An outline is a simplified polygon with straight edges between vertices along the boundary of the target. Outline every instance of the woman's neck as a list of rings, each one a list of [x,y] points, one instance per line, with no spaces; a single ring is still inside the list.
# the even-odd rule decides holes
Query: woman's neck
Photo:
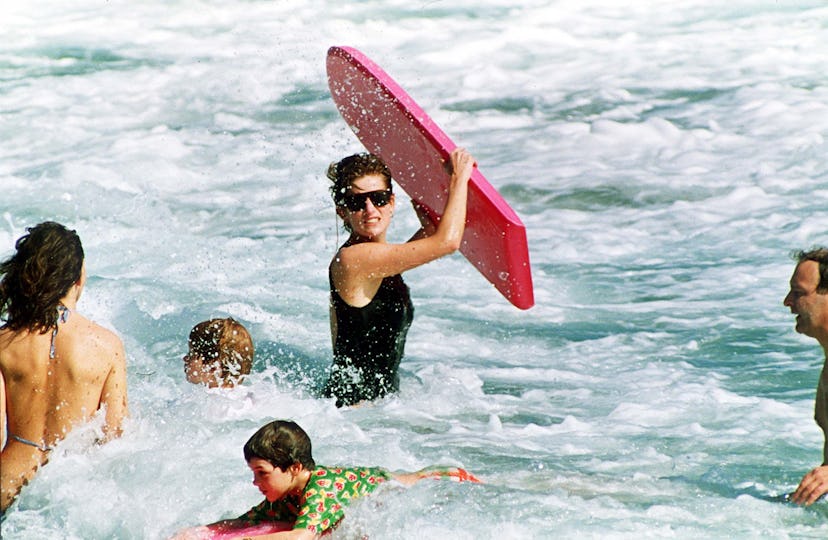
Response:
[[[64,297],[60,299],[59,303],[73,312],[76,310],[77,302],[80,296],[80,288],[77,284],[72,286]]]

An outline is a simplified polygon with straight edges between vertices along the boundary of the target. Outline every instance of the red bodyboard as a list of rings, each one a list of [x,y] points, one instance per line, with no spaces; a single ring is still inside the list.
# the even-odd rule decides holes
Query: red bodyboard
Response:
[[[440,216],[445,205],[449,176],[445,167],[451,152],[456,146],[407,93],[376,64],[356,49],[336,46],[329,49],[327,57],[328,82],[332,97],[344,119],[368,151],[381,157],[391,171],[394,179],[412,199],[426,207],[432,216]],[[533,287],[525,227],[517,215],[476,167],[469,183],[466,227],[460,252],[513,304],[522,310],[534,306]]]

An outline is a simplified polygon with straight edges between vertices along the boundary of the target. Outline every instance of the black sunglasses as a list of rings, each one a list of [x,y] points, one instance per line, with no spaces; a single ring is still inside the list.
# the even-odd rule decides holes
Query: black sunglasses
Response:
[[[392,189],[381,190],[361,193],[346,193],[343,197],[342,201],[344,206],[352,212],[360,211],[364,209],[366,200],[370,199],[372,203],[375,207],[381,207],[386,205],[390,202],[392,195]]]

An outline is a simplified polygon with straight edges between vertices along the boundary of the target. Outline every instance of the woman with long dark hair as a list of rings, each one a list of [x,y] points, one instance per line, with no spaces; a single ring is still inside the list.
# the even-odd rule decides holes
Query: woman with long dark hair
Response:
[[[31,228],[16,243],[16,253],[0,264],[0,317],[5,322],[0,329],[0,395],[5,393],[5,410],[8,438],[0,456],[2,463],[0,470],[0,511],[4,511],[13,501],[23,486],[48,459],[49,451],[74,427],[90,419],[101,407],[106,409],[104,432],[107,439],[120,434],[123,417],[128,415],[125,358],[122,342],[114,333],[94,323],[75,310],[86,281],[83,249],[78,234],[57,223],[45,222]]]

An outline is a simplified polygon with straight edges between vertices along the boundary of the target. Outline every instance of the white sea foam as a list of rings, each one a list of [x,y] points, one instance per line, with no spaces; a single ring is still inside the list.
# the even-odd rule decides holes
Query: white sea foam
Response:
[[[99,448],[88,443],[96,424],[74,433],[26,489],[3,523],[3,538],[163,538],[181,527],[238,515],[259,500],[240,452],[247,437],[271,418],[294,418],[311,433],[318,462],[414,469],[435,463],[465,466],[487,481],[481,486],[434,483],[386,493],[355,509],[336,537],[584,538],[821,537],[825,512],[772,503],[820,461],[821,434],[811,420],[813,392],[822,356],[815,342],[793,333],[793,319],[781,304],[792,267],[789,250],[828,242],[828,115],[824,51],[826,10],[822,2],[659,2],[567,1],[419,3],[401,2],[187,2],[32,2],[0,5],[0,188],[0,253],[7,254],[27,226],[51,218],[76,228],[84,241],[90,278],[80,308],[123,336],[128,351],[131,417],[123,439]],[[337,227],[323,172],[329,162],[361,148],[328,99],[323,54],[333,44],[356,46],[384,67],[456,141],[472,150],[488,180],[506,196],[528,228],[537,306],[523,313],[512,307],[458,255],[407,273],[416,310],[398,395],[347,411],[315,395],[330,357],[326,266],[344,235]],[[231,314],[251,328],[259,356],[247,385],[231,392],[211,392],[185,383],[181,361],[188,331],[199,320]],[[413,233],[417,220],[402,203],[391,234],[399,240]]]

